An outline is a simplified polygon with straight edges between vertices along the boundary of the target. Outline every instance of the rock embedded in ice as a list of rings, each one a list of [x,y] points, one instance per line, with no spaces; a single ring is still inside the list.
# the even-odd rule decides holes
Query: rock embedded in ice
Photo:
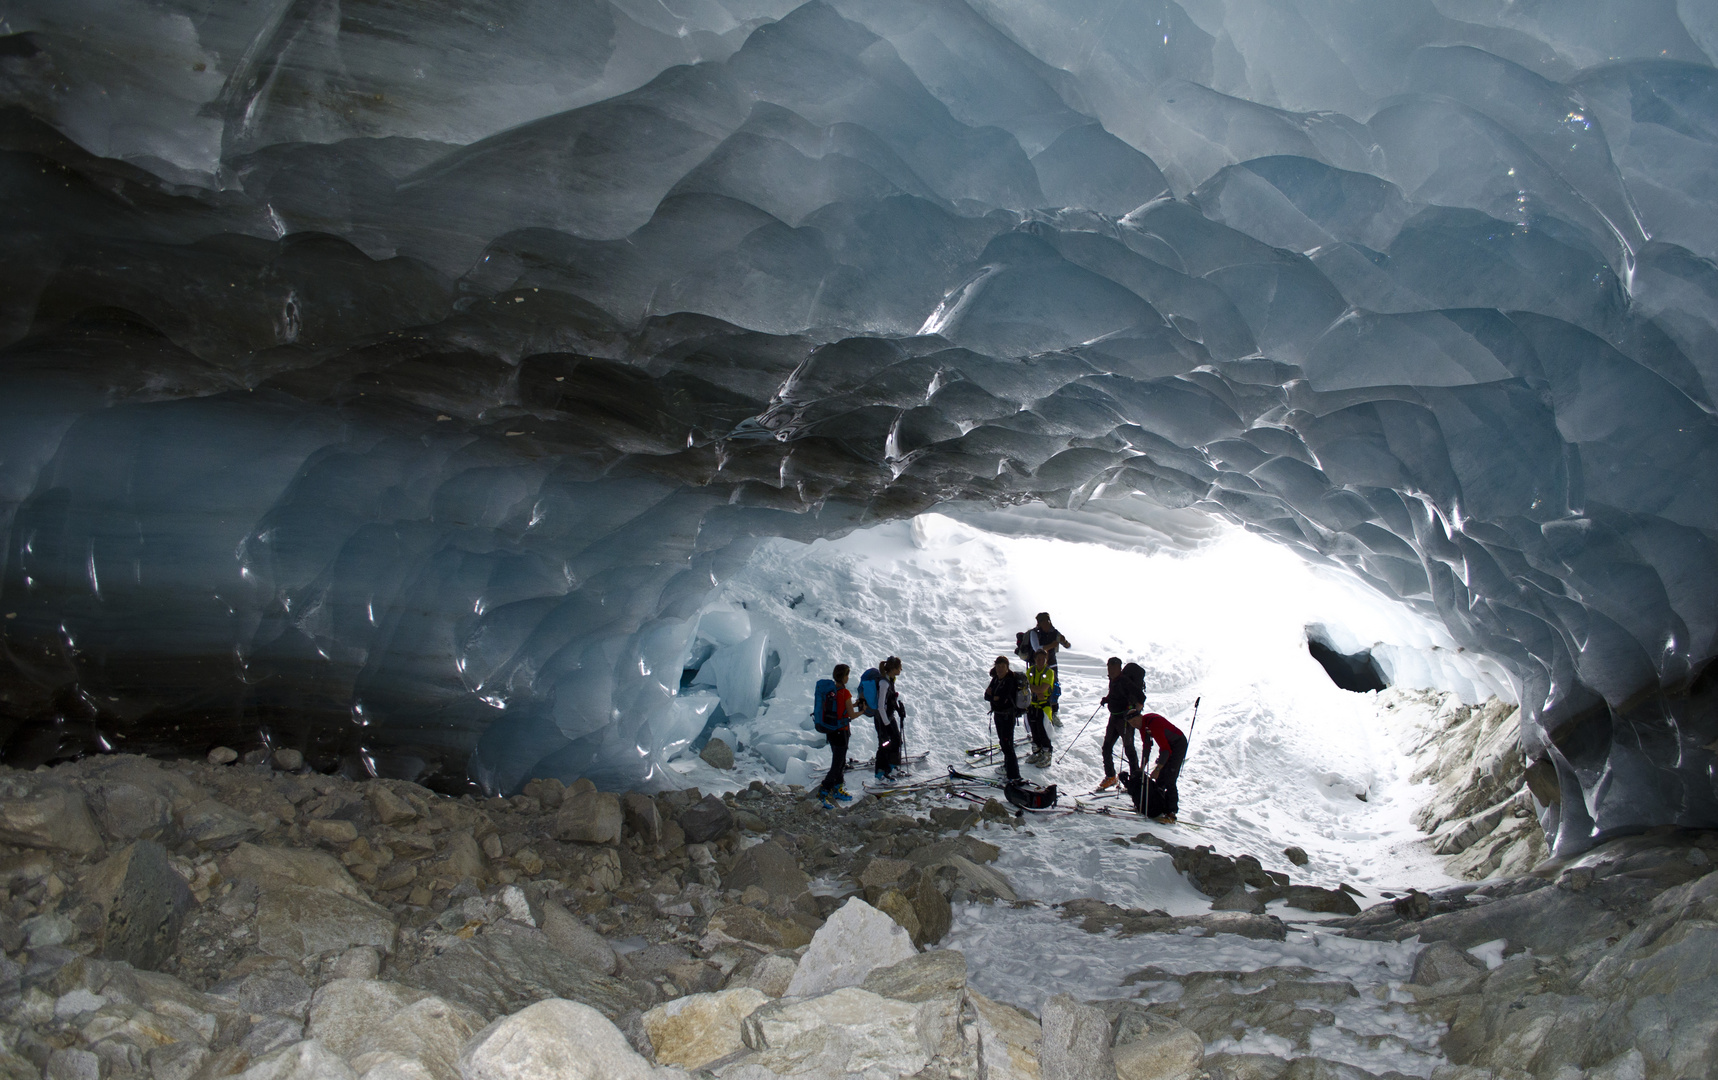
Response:
[[[898,963],[917,954],[908,933],[887,915],[855,896],[833,913],[813,937],[789,987],[787,997],[801,997],[822,994],[844,987],[858,986],[873,969]]]

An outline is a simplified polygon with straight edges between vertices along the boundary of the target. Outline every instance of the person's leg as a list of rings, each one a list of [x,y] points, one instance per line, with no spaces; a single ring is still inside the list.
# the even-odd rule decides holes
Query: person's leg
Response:
[[[1050,749],[1051,743],[1045,727],[1045,720],[1044,711],[1041,707],[1034,705],[1029,707],[1028,714],[1028,726],[1036,752],[1040,752]]]
[[[899,769],[902,764],[902,748],[899,721],[883,725],[883,735],[887,740],[886,746],[880,743],[878,765],[887,774]]]
[[[1161,763],[1158,780],[1162,800],[1160,814],[1174,815],[1178,814],[1178,790],[1177,783],[1187,750],[1186,738],[1177,738],[1172,743],[1171,752]]]
[[[1120,725],[1123,748],[1131,771],[1135,773],[1140,772],[1140,757],[1135,745],[1135,730],[1123,720],[1118,719],[1116,722]],[[1143,735],[1140,739],[1143,743]]]
[[[1117,717],[1112,714],[1107,724],[1101,750],[1105,778],[1116,777],[1113,750],[1117,741],[1122,735],[1123,730],[1132,730]],[[1130,754],[1130,764],[1134,764],[1133,771],[1137,771],[1137,765],[1132,763]]]
[[[1020,774],[1016,750],[1014,745],[1016,721],[1015,717],[998,715],[996,719],[997,733],[1003,756],[1006,777],[1011,780],[1020,780]]]
[[[844,728],[839,731],[828,733],[828,740],[832,753],[832,761],[831,766],[822,783],[821,790],[825,792],[833,792],[844,784],[844,776],[846,764],[846,754],[850,737],[850,729]]]
[[[880,780],[888,770],[888,761],[889,739],[887,726],[880,717],[874,717],[873,722],[877,740],[877,746],[873,762],[874,776]]]

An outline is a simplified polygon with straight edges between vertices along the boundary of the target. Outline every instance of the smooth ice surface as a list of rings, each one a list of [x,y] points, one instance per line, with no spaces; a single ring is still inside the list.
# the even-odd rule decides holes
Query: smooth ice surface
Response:
[[[110,747],[189,751],[217,742],[289,742],[322,765],[509,791],[538,768],[619,785],[664,782],[660,762],[715,723],[752,719],[794,673],[790,644],[758,626],[736,641],[697,630],[710,594],[770,535],[809,540],[946,506],[1038,506],[1072,532],[1139,544],[1212,517],[1243,526],[1441,623],[1465,671],[1419,653],[1382,657],[1404,682],[1504,684],[1519,701],[1542,820],[1566,851],[1609,829],[1718,822],[1712,660],[1718,641],[1718,25],[1700,4],[1159,0],[708,1],[480,0],[437,15],[364,0],[326,6],[29,0],[0,13],[0,635],[0,709],[12,726],[0,756],[24,764]],[[715,660],[703,698],[680,695],[686,656]]]

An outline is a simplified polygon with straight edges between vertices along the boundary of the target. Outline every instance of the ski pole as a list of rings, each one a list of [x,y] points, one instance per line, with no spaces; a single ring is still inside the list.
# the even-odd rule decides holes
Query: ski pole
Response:
[[[1098,707],[1076,735],[1075,739],[1071,741],[1061,755],[1057,760],[1057,764],[1060,764],[1066,757],[1081,736],[1095,718],[1099,710],[1104,706],[1101,701]]]
[[[1187,736],[1189,748],[1191,744],[1191,739],[1196,722],[1199,707],[1202,697],[1196,696]]]

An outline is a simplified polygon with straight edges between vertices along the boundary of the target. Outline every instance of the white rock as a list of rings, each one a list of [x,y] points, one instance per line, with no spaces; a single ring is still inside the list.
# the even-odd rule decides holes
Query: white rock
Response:
[[[741,1034],[743,1021],[771,999],[759,990],[749,986],[719,992],[694,994],[659,1005],[644,1014],[642,1022],[659,1063],[697,1069],[746,1047]]]
[[[381,956],[375,948],[367,946],[359,946],[347,950],[335,962],[330,973],[331,977],[337,979],[374,979],[380,971]]]
[[[1039,1051],[1039,1067],[1043,1080],[1107,1080],[1118,1075],[1110,1049],[1111,1025],[1102,1010],[1076,1001],[1068,994],[1062,993],[1045,1000],[1041,1015],[1042,1042]]]
[[[325,953],[339,953],[356,946],[367,946],[391,953],[398,930],[389,911],[367,900],[351,898],[322,889],[293,886],[280,886],[263,892],[258,902],[256,923],[259,949],[267,954],[297,959]]]
[[[1176,1022],[1161,1020],[1153,1023],[1149,1029],[1133,1040],[1116,1046],[1113,1051],[1115,1071],[1119,1080],[1189,1080],[1199,1073],[1204,1054],[1204,1044],[1198,1034]]]
[[[917,954],[907,932],[888,916],[855,896],[834,913],[816,933],[800,962],[787,991],[788,997],[811,997],[844,987],[858,986],[873,969],[894,964]]]
[[[541,926],[543,905],[534,901],[523,889],[516,885],[509,885],[501,891],[499,898],[508,918],[535,927]]]
[[[241,1080],[356,1080],[356,1075],[348,1065],[319,1041],[311,1039],[282,1048],[255,1061],[239,1076]]]
[[[471,1039],[458,1063],[460,1074],[466,1080],[660,1080],[657,1072],[628,1043],[624,1035],[607,1018],[588,1006],[561,999],[546,999],[491,1024]]]
[[[786,994],[798,965],[798,959],[788,955],[772,954],[761,959],[741,978],[739,985],[753,987],[772,998],[781,997]]]
[[[990,1080],[1040,1080],[1038,1053],[1041,1042],[1041,1028],[1036,1020],[1012,1006],[989,999],[969,988],[966,997],[975,1009],[978,1060],[980,1075]]]

